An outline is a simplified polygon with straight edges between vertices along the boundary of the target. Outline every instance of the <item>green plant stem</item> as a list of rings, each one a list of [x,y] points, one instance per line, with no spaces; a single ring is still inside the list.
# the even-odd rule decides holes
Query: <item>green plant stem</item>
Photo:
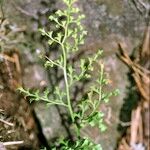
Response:
[[[68,30],[69,22],[70,8],[71,7],[70,5],[68,9],[67,20],[66,25],[64,29],[65,33],[64,32],[64,37],[61,44],[62,49],[63,53],[63,59],[64,63],[63,70],[65,83],[66,91],[67,99],[67,103],[70,114],[72,121],[73,122],[74,122],[74,118],[73,111],[71,104],[70,94],[68,81],[67,72],[67,52],[65,48],[64,44],[67,38]]]
[[[101,65],[101,69],[100,76],[100,81],[99,94],[99,103],[97,104],[99,104],[102,98],[102,83],[104,71],[104,67],[102,63]]]
[[[100,71],[100,79],[99,92],[99,99],[95,107],[95,105],[91,105],[93,106],[93,110],[92,111],[89,115],[90,116],[92,116],[96,110],[97,108],[98,110],[98,107],[102,98],[102,83],[104,72],[104,67],[102,63]],[[92,103],[91,102],[91,104],[92,104]]]
[[[62,103],[50,100],[43,97],[39,97],[40,100],[41,98],[41,100],[50,104],[57,105],[61,105],[67,107],[69,107],[64,103]],[[28,92],[24,91],[22,91],[30,97],[34,97],[37,98],[37,96]]]
[[[75,129],[77,136],[78,140],[79,139],[81,134],[80,133],[80,127],[78,127],[78,126],[75,122]]]
[[[64,68],[59,64],[50,59],[46,56],[45,57],[46,59],[54,65],[62,69]]]
[[[65,84],[66,88],[67,102],[68,107],[72,121],[74,122],[74,119],[73,112],[71,104],[70,95],[69,87],[67,73],[67,59],[65,49],[63,45],[62,45],[64,60],[64,65],[63,69]]]

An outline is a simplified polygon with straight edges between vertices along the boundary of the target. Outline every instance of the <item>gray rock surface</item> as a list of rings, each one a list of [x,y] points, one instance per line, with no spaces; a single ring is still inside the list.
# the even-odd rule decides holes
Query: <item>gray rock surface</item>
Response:
[[[36,104],[35,110],[37,114],[37,116],[40,120],[40,122],[43,128],[43,132],[46,137],[48,140],[60,137],[64,136],[68,136],[67,135],[66,131],[62,124],[61,119],[59,115],[58,111],[55,106],[48,107],[47,108],[45,104],[39,103],[41,104]]]
[[[147,17],[147,12],[146,8],[142,7],[138,1],[136,6],[132,1],[128,0],[81,0],[77,2],[77,5],[82,11],[86,16],[86,18],[83,23],[88,31],[88,35],[85,46],[82,46],[81,49],[87,53],[90,51],[90,53],[94,53],[98,48],[102,48],[104,51],[103,60],[105,63],[105,68],[109,75],[109,77],[112,83],[107,89],[113,89],[117,88],[121,91],[119,96],[111,99],[110,103],[103,108],[109,112],[108,130],[106,133],[98,134],[97,129],[91,130],[86,129],[83,134],[87,134],[90,136],[98,143],[100,142],[105,150],[113,150],[116,144],[117,138],[120,136],[117,130],[117,126],[119,122],[119,116],[120,110],[122,106],[124,97],[126,96],[126,87],[128,84],[127,74],[128,70],[125,65],[121,63],[119,59],[115,56],[118,48],[118,43],[121,43],[123,47],[128,53],[132,53],[133,48],[137,47],[140,43],[142,39],[146,23]],[[41,5],[41,0],[26,0],[22,1],[18,0],[14,0],[13,3],[8,0],[6,0],[5,6],[6,10],[6,15],[11,21],[15,20],[20,25],[26,25],[28,34],[32,32],[35,34],[36,33],[35,39],[39,36],[37,32],[39,25],[37,20],[40,19],[40,25],[46,25],[47,21],[45,17],[43,17],[46,13],[62,6],[61,1],[51,1],[46,5]],[[63,130],[60,123],[59,116],[55,108],[50,108],[44,111],[44,107],[39,105],[36,109],[37,114],[41,121],[43,126],[43,130],[47,138],[51,138],[56,133],[57,129],[60,134]],[[41,43],[37,43],[36,39],[33,44],[35,48],[42,48]],[[149,5],[148,1],[144,0],[148,7]],[[33,80],[31,79],[28,75],[28,80]],[[38,15],[40,11],[41,16]],[[46,3],[49,1],[43,1]],[[55,120],[52,118],[58,118]],[[39,75],[41,76],[41,72]]]

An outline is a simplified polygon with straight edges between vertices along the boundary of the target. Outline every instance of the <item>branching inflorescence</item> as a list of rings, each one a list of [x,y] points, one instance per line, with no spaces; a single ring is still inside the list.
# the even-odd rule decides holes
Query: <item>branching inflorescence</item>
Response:
[[[65,140],[61,140],[60,143],[61,147],[59,148],[62,150],[85,150],[89,149],[94,150],[102,150],[101,146],[98,144],[94,144],[90,139],[81,137],[80,130],[84,127],[89,125],[93,127],[98,127],[101,131],[105,131],[106,127],[103,122],[103,118],[104,114],[99,109],[100,103],[105,102],[107,103],[110,97],[117,94],[118,90],[107,94],[103,91],[103,87],[108,84],[108,80],[105,78],[104,71],[104,66],[102,63],[99,65],[98,78],[90,88],[88,89],[86,98],[83,97],[76,105],[77,109],[73,108],[72,103],[71,90],[74,86],[77,83],[84,79],[91,79],[91,73],[94,69],[92,64],[97,63],[98,57],[102,54],[102,50],[98,50],[98,51],[94,56],[83,59],[80,59],[80,72],[75,68],[73,64],[68,61],[70,56],[71,55],[79,50],[79,46],[84,44],[84,40],[87,33],[81,24],[81,20],[86,17],[81,14],[80,10],[74,6],[75,0],[62,0],[67,6],[65,10],[59,10],[53,15],[49,16],[49,20],[56,23],[56,28],[62,29],[55,36],[53,31],[45,31],[45,29],[40,29],[41,34],[49,38],[48,43],[50,46],[54,43],[59,45],[60,49],[59,51],[59,55],[58,59],[54,60],[50,59],[51,58],[46,57],[45,67],[57,67],[62,70],[64,79],[64,86],[62,89],[60,86],[56,85],[54,93],[56,99],[50,99],[49,94],[50,92],[47,88],[42,95],[39,91],[32,93],[28,90],[21,88],[19,90],[27,96],[28,96],[31,101],[43,101],[47,103],[47,105],[59,105],[65,107],[68,111],[73,125],[76,132],[76,141]],[[60,17],[65,18],[60,21]],[[55,147],[52,149],[54,150],[57,148]]]

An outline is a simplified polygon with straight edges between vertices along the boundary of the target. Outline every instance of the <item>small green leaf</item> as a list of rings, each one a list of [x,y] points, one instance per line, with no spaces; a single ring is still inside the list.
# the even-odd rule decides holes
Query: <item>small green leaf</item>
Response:
[[[54,41],[53,42],[50,38],[50,40],[48,40],[48,44],[51,45],[52,45]]]
[[[101,131],[102,132],[106,131],[107,127],[102,123],[100,123],[99,126],[99,128]]]
[[[54,16],[50,15],[49,18],[52,22],[54,20]]]
[[[44,28],[40,28],[39,30],[44,37],[46,34],[46,32]]]
[[[120,94],[120,90],[118,89],[116,89],[113,93],[114,96],[116,96]]]
[[[46,61],[44,65],[46,69],[48,67],[53,67],[55,65],[49,61]]]
[[[64,14],[61,10],[57,10],[55,14],[57,14],[59,17],[64,15]]]

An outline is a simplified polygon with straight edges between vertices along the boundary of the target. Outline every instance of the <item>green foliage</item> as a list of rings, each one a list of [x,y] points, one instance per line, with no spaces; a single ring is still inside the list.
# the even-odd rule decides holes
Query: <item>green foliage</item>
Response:
[[[77,101],[79,102],[77,104],[75,107],[78,109],[72,108],[72,103],[71,90],[76,83],[80,82],[85,79],[92,79],[91,73],[94,69],[93,64],[97,62],[98,57],[103,53],[100,49],[94,56],[83,59],[80,60],[80,69],[74,67],[74,65],[68,61],[69,57],[77,51],[78,51],[80,45],[84,44],[85,35],[87,35],[87,30],[86,32],[81,24],[81,21],[85,16],[81,14],[78,8],[73,7],[76,0],[63,0],[67,7],[65,10],[58,10],[53,16],[49,16],[49,20],[56,23],[56,28],[62,29],[56,34],[54,34],[53,31],[45,31],[45,29],[40,29],[41,35],[49,37],[48,44],[51,45],[54,43],[58,44],[60,46],[59,57],[58,59],[54,60],[47,58],[47,61],[45,63],[45,67],[58,67],[63,73],[65,86],[66,87],[62,88],[56,85],[55,89],[53,94],[56,99],[52,100],[49,95],[51,91],[47,90],[41,94],[37,91],[33,93],[28,90],[24,90],[23,88],[20,88],[20,91],[30,98],[30,101],[40,101],[38,100],[44,101],[49,105],[60,105],[65,107],[68,111],[73,125],[76,132],[76,136],[77,140],[75,141],[63,140],[59,143],[61,147],[60,150],[85,150],[89,149],[94,150],[100,150],[102,149],[99,144],[95,144],[87,138],[82,138],[80,134],[80,130],[84,127],[89,125],[93,127],[98,127],[101,131],[105,131],[106,127],[103,122],[104,115],[99,109],[101,101],[107,103],[112,95],[116,95],[117,91],[109,93],[103,93],[103,87],[108,84],[108,80],[105,78],[104,71],[104,65],[100,63],[98,74],[98,78],[90,88],[87,92],[87,97]],[[59,17],[66,18],[61,20],[60,21]],[[52,148],[54,150],[57,148]]]
[[[83,139],[78,139],[77,141],[73,142],[66,140],[60,140],[59,143],[60,144],[59,149],[62,150],[102,150],[102,148],[100,144],[94,144],[90,139],[86,138],[81,138]],[[53,148],[51,149],[53,150],[57,150],[57,148],[55,147]]]

